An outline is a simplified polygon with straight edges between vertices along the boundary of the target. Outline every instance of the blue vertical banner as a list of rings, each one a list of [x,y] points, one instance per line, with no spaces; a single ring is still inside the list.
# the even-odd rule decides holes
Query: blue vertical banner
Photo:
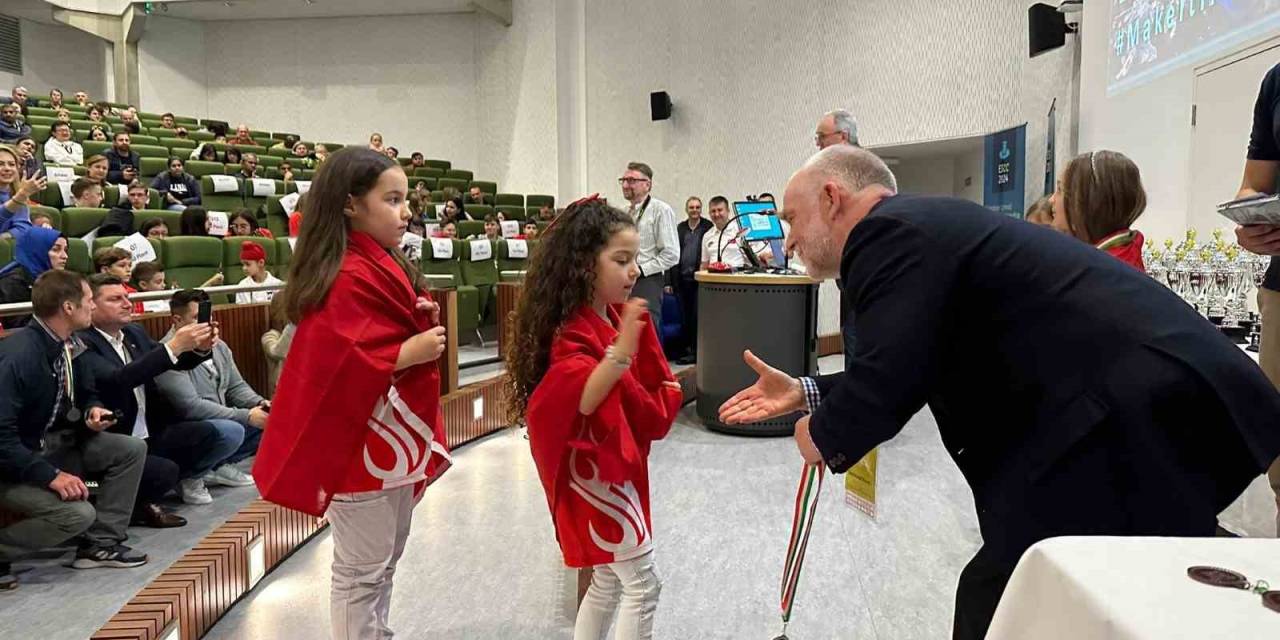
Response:
[[[1056,156],[1056,98],[1055,98],[1048,113],[1047,126],[1046,164],[1043,196],[1049,196],[1055,191],[1056,179]]]
[[[987,135],[984,142],[984,205],[993,210],[1014,217],[1022,218],[1025,210],[1025,144],[1026,124],[1014,128]]]

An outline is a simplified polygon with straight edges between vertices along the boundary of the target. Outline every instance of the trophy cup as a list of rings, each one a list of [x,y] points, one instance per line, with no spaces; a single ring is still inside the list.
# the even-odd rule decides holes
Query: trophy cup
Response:
[[[1252,267],[1250,274],[1255,285],[1255,290],[1261,288],[1265,278],[1266,272],[1270,263],[1270,258],[1263,256],[1251,256]],[[1262,317],[1259,309],[1259,313],[1253,314],[1254,320],[1252,328],[1249,335],[1249,345],[1246,350],[1253,352],[1258,352],[1260,347],[1260,339],[1262,327]]]

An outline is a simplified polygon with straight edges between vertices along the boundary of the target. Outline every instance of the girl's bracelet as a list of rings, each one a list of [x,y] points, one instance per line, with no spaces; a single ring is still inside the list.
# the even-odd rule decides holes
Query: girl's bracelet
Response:
[[[605,355],[605,360],[616,366],[623,368],[629,368],[631,365],[633,360],[631,356],[624,357],[618,356],[615,345],[610,345],[606,348]]]

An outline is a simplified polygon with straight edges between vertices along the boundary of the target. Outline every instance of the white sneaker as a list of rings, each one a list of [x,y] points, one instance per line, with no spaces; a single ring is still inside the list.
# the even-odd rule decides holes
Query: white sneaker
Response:
[[[224,464],[206,475],[204,479],[206,486],[240,487],[251,486],[255,484],[254,480],[251,475],[244,472],[231,464]]]
[[[211,503],[213,500],[205,485],[203,478],[189,478],[180,481],[180,491],[183,502],[187,504],[198,505]]]

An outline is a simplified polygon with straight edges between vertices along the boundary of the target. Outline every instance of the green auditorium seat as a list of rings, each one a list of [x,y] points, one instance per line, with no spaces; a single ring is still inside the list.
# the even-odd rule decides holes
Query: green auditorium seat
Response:
[[[277,237],[275,241],[277,248],[277,264],[279,272],[272,271],[274,275],[282,280],[287,280],[289,266],[291,261],[292,253],[292,246],[287,237]]]
[[[34,216],[40,212],[49,216],[55,229],[60,229],[60,225],[61,215],[58,209],[51,206],[33,205],[29,205],[29,215]]]
[[[251,211],[255,216],[259,216],[260,211],[265,207],[268,196],[254,196],[254,189],[253,184],[244,185],[245,192],[245,196],[243,200],[243,206]],[[274,195],[285,195],[285,184],[280,180],[273,180],[274,186]]]
[[[486,326],[492,323],[496,315],[496,286],[498,282],[498,272],[496,260],[496,242],[482,239],[464,241],[460,266],[464,284],[476,287],[480,305],[478,312],[481,326]],[[487,245],[487,249],[484,253],[473,257],[473,251]]]
[[[528,261],[528,257],[520,258],[513,258],[510,254],[510,250],[513,242],[524,242],[527,248],[528,255],[532,255],[533,248],[536,244],[536,240],[515,241],[505,240],[498,241],[497,256],[497,268],[499,272],[508,271],[523,271],[527,269]]]
[[[155,146],[159,145],[159,138],[151,135],[141,135],[135,134],[131,136],[131,145],[135,146],[140,145],[144,145]]]
[[[247,241],[261,245],[267,256],[266,264],[269,271],[278,277],[278,247],[275,240],[256,236],[236,236],[222,239],[222,260],[226,279],[224,284],[229,285],[237,284],[246,277],[240,261],[240,253],[242,244]]]
[[[465,207],[466,212],[475,220],[479,221],[483,221],[485,217],[494,213],[494,208],[489,205],[484,205],[466,204]]]
[[[474,179],[474,174],[471,170],[453,169],[449,169],[445,171],[445,178],[460,180],[469,183]]]
[[[477,181],[473,180],[469,183],[469,187],[479,187],[483,193],[489,194],[491,198],[496,194],[497,188],[497,183],[490,181]]]
[[[439,169],[442,171],[449,171],[452,167],[451,162],[446,160],[425,159],[424,163],[426,167]]]
[[[42,154],[43,145],[52,136],[51,125],[36,125],[32,127],[31,136],[38,144],[38,151]]]
[[[103,222],[108,210],[104,208],[79,208],[71,207],[62,210],[62,226],[61,230],[66,236],[78,238],[87,234],[100,226]]]
[[[442,188],[438,188],[431,191],[433,203],[443,203],[445,200],[444,193]]]
[[[272,155],[262,154],[264,155],[259,155],[259,165],[266,167],[278,167],[284,162],[284,158]]]
[[[292,156],[292,151],[289,149],[280,148],[276,148],[272,147],[267,150],[267,155],[274,157],[278,157],[283,159]]]
[[[140,120],[152,120],[156,122],[160,122],[163,114],[139,111],[137,115]]]
[[[554,196],[546,195],[530,194],[525,197],[526,203],[526,207],[535,209],[535,211],[544,205],[550,206],[554,208],[555,204],[555,200]]]
[[[45,188],[38,196],[37,200],[45,206],[60,209],[71,204],[63,201],[62,191],[58,183],[53,181],[48,181]]]
[[[451,276],[455,284],[452,288],[457,292],[457,310],[458,336],[467,336],[479,326],[480,298],[476,288],[462,283],[460,259],[463,249],[461,240],[452,240],[449,245],[452,255],[446,256],[437,253],[435,244],[430,238],[424,242],[421,268],[425,274]]]
[[[192,160],[188,160],[185,166],[186,172],[198,178],[209,175],[223,175],[227,173],[225,166],[221,163],[217,162],[211,162]]]
[[[475,236],[484,236],[484,222],[480,220],[472,220],[470,221],[461,221],[457,223],[457,236],[460,238],[469,238]]]
[[[104,154],[112,148],[112,142],[96,141],[86,141],[82,143],[85,158],[98,154]]]
[[[95,238],[92,249],[93,253],[100,249],[112,246],[123,238],[119,236],[112,237],[101,237]],[[163,264],[164,253],[163,252],[164,247],[162,241],[158,239],[148,239],[150,243],[156,251],[157,261]]]
[[[433,167],[419,167],[413,170],[413,177],[420,177],[439,178],[444,177],[444,170]]]
[[[411,162],[411,157],[407,155],[402,155],[396,158],[397,163],[402,167],[408,167]]]
[[[143,158],[150,157],[165,159],[171,154],[167,147],[156,145],[149,145],[131,144],[131,150]]]
[[[518,207],[523,209],[525,205],[525,199],[523,195],[519,194],[501,193],[497,193],[494,197],[495,205],[499,207],[508,206]]]
[[[466,193],[469,181],[465,180],[445,177],[447,178],[439,178],[437,182],[438,187],[442,190],[452,187],[461,193]]]
[[[27,112],[29,116],[34,116],[51,118],[56,118],[57,112],[56,110],[50,108],[29,106]],[[45,99],[47,99],[46,95]]]
[[[67,242],[68,260],[67,265],[67,269],[84,275],[91,275],[93,270],[91,255],[88,246],[82,238],[78,237],[68,237]]]
[[[266,198],[265,211],[266,228],[271,231],[274,236],[283,239],[288,235],[288,216],[289,212],[284,211],[280,201],[283,196],[279,195],[273,195]]]
[[[167,170],[167,158],[151,157],[141,157],[140,176],[144,182],[149,184],[156,176]]]
[[[197,148],[199,144],[196,140],[177,138],[159,138],[158,143],[162,146],[169,148],[171,152],[182,157],[186,161],[192,151]]]
[[[254,130],[250,129],[249,133],[251,137],[256,139],[261,138],[268,140],[272,140],[272,135],[270,131]]]
[[[6,265],[13,260],[14,242],[11,238],[6,238],[4,239],[0,239],[0,266]]]
[[[57,118],[53,116],[39,116],[32,114],[24,121],[34,129],[38,126],[50,126],[56,122]]]
[[[198,142],[209,142],[214,140],[216,136],[211,132],[203,130],[191,130],[189,133],[189,138]]]
[[[279,141],[283,141],[292,136],[300,139],[302,137],[300,135],[283,132],[272,132],[270,136],[272,140]]]
[[[216,192],[212,176],[206,175],[200,178],[203,207],[210,211],[219,211],[229,213],[244,206],[244,199],[242,195],[244,186],[240,178],[233,178],[236,182],[236,187],[232,190]]]
[[[522,221],[526,219],[525,208],[518,206],[512,206],[500,205],[495,207],[495,211],[503,214],[503,219],[510,220]]]
[[[172,236],[164,240],[163,261],[165,268],[166,278],[184,288],[198,287],[222,269],[222,258],[223,252],[222,239],[211,237],[181,236]]]
[[[179,116],[175,115],[174,118],[176,124],[185,126],[189,129],[194,126],[198,126],[199,122],[197,118],[188,116]]]

